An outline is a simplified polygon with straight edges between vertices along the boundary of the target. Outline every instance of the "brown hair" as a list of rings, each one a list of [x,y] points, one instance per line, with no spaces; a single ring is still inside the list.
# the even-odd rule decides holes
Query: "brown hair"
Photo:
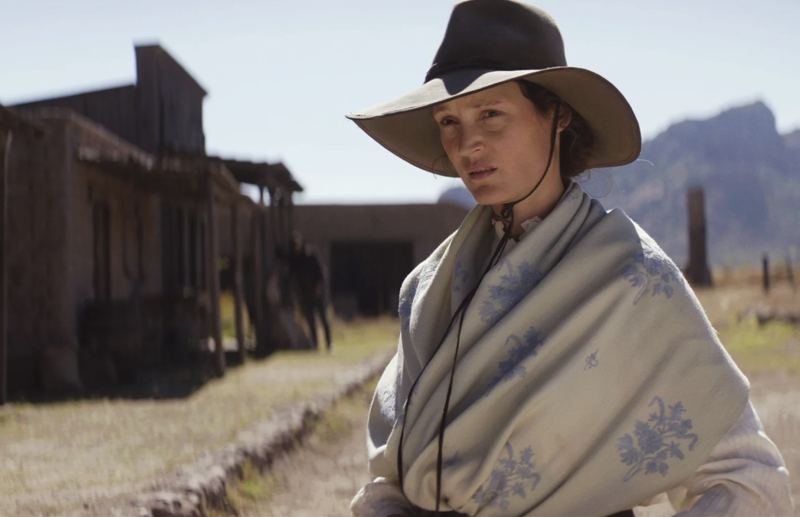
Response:
[[[550,113],[556,105],[560,105],[562,114],[568,109],[571,114],[570,124],[561,132],[560,143],[560,167],[562,179],[568,179],[579,175],[588,169],[587,164],[595,139],[593,132],[586,121],[580,114],[551,91],[537,84],[523,80],[518,81],[522,89],[522,92],[535,106],[541,113]]]

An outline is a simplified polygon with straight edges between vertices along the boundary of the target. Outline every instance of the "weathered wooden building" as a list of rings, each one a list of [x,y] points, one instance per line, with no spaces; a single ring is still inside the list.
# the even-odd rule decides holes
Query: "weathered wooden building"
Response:
[[[183,360],[209,335],[214,338],[217,373],[224,372],[219,309],[220,265],[226,263],[236,304],[238,348],[244,354],[243,317],[246,284],[252,286],[247,309],[256,328],[258,348],[263,352],[270,348],[263,284],[281,247],[289,246],[292,194],[302,189],[282,164],[253,163],[206,156],[201,107],[206,91],[159,45],[136,47],[137,81],[131,85],[0,108],[0,133],[13,132],[13,144],[5,155],[8,190],[7,216],[2,227],[6,230],[8,251],[2,259],[8,273],[7,318],[0,329],[7,338],[8,386],[19,389],[76,387],[87,381],[91,354],[111,356],[117,374],[125,381],[140,365]],[[241,194],[240,183],[250,183],[268,190],[272,204],[268,207]]]
[[[294,228],[317,247],[327,269],[334,307],[343,316],[396,313],[400,285],[405,276],[462,222],[467,210],[451,205],[387,205],[293,206],[293,194],[303,189],[281,163],[256,163],[206,155],[202,110],[205,89],[160,45],[136,46],[137,81],[133,84],[0,108],[0,144],[8,133],[14,135],[9,153],[0,145],[0,167],[7,160],[7,218],[0,217],[0,231],[6,231],[7,253],[0,253],[0,262],[7,272],[7,296],[3,297],[0,275],[0,302],[6,301],[7,319],[0,306],[0,351],[7,354],[8,385],[13,389],[46,388],[56,392],[88,383],[110,362],[118,380],[130,379],[140,365],[183,361],[211,337],[215,343],[215,366],[220,375],[226,368],[221,343],[219,293],[222,288],[235,293],[238,352],[244,354],[243,311],[255,327],[256,349],[261,354],[287,344],[286,318],[276,318],[277,304],[285,305],[288,284],[281,281],[283,299],[276,301],[268,285],[277,277],[285,279],[287,254]],[[257,186],[261,197],[256,202],[241,194],[241,183]],[[7,386],[0,375],[0,388]]]

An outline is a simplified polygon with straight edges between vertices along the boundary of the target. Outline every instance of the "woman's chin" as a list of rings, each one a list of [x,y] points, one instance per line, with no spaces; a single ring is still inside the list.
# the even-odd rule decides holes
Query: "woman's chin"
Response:
[[[507,202],[507,195],[505,195],[498,189],[487,186],[481,186],[469,190],[476,202],[482,205],[498,205]]]

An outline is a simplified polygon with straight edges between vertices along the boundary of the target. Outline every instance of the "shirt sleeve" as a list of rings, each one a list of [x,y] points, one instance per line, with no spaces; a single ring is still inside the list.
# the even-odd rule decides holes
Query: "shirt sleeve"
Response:
[[[361,489],[351,503],[351,511],[354,517],[415,517],[415,511],[399,488],[397,484],[385,478],[376,478],[373,482],[369,483]]]
[[[789,483],[789,475],[779,451],[773,442],[766,435],[751,402],[748,401],[741,417],[726,435],[722,438],[704,464],[685,483],[638,506],[634,510],[636,517],[650,517],[674,515],[678,517],[757,516],[793,516],[794,512]]]

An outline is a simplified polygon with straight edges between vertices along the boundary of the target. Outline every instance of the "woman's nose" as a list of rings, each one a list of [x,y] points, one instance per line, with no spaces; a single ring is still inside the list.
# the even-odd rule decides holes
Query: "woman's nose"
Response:
[[[477,151],[482,150],[484,143],[483,138],[478,128],[462,125],[460,134],[459,149],[459,153],[464,156],[470,155]]]

